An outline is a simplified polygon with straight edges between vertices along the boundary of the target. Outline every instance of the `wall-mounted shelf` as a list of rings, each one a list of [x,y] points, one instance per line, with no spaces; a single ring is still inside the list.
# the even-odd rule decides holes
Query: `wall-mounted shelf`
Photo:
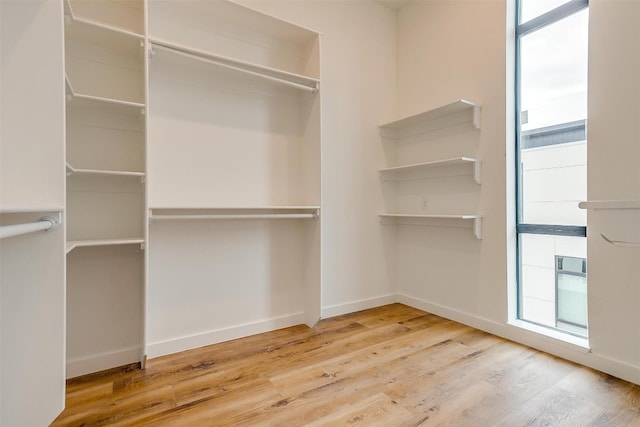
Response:
[[[124,114],[137,115],[144,115],[145,111],[145,104],[141,103],[110,98],[100,97],[87,94],[77,93],[73,88],[69,80],[68,75],[65,78],[67,101],[69,103],[79,107],[93,107],[108,108]]]
[[[391,122],[385,124],[379,125],[380,135],[387,138],[396,139],[404,138],[422,133],[429,132],[464,123],[470,123],[476,129],[481,129],[481,108],[478,104],[462,99],[446,105],[445,105],[414,115]]]
[[[152,57],[156,55],[156,51],[164,51],[175,55],[179,55],[216,66],[226,68],[281,84],[316,93],[319,86],[319,80],[314,78],[252,63],[239,60],[177,44],[157,39],[150,39],[152,46],[150,53]]]
[[[260,207],[228,207],[206,208],[150,208],[149,220],[154,221],[186,221],[209,220],[219,220],[242,219],[252,220],[259,219],[317,219],[320,214],[320,206],[262,206]]]
[[[474,169],[473,174],[475,182],[481,185],[481,161],[477,159],[468,157],[460,157],[435,161],[393,167],[380,169],[378,171],[382,177],[388,178],[393,180],[398,179],[402,179],[398,175],[404,172],[423,170],[427,170],[433,168],[468,164],[472,164]]]
[[[603,209],[640,209],[640,200],[596,200],[592,201],[584,201],[579,203],[578,205],[580,209],[592,209],[596,210]]]
[[[110,33],[111,36],[119,34],[120,35],[132,39],[144,40],[144,35],[129,30],[93,20],[92,19],[80,16],[75,11],[70,0],[64,0],[64,11],[66,24],[67,28],[72,26],[79,27],[91,27],[91,34],[87,35],[92,39],[95,37],[105,37],[106,32]],[[103,35],[96,34],[102,29]],[[108,35],[107,37],[111,39]]]
[[[125,176],[138,177],[142,179],[146,176],[144,172],[122,171],[105,170],[87,169],[76,168],[66,162],[67,175],[93,175],[116,176]]]
[[[144,49],[144,36],[114,27],[73,16],[73,14],[66,14],[65,34],[66,38],[97,46],[101,46],[124,55],[140,57]]]
[[[77,248],[84,247],[114,246],[120,245],[124,245],[139,244],[143,248],[145,242],[143,238],[124,238],[120,239],[106,239],[84,240],[68,241],[66,244],[66,252],[67,254]]]
[[[478,240],[482,238],[482,216],[474,214],[462,215],[429,214],[410,214],[378,214],[384,224],[397,224],[402,220],[421,220],[425,221],[432,220],[472,220],[473,223],[474,234]],[[419,222],[415,223],[419,225]]]
[[[0,209],[0,214],[29,213],[34,213],[57,212],[63,212],[65,207],[59,206],[2,206]]]

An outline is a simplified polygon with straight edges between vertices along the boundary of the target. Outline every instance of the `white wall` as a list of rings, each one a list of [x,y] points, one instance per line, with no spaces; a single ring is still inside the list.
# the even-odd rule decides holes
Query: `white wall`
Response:
[[[635,1],[590,0],[589,98],[588,129],[588,200],[640,200],[640,168],[637,163],[640,153],[640,87],[638,80],[640,73],[640,29],[636,23],[640,13],[640,3]],[[602,232],[611,239],[640,242],[640,210],[593,210],[588,213],[588,246],[589,326],[593,353],[623,365],[635,373],[635,382],[640,383],[640,312],[640,248],[617,248],[606,243],[600,236]]]
[[[370,1],[282,1],[242,0],[243,4],[272,15],[321,32],[322,150],[322,248],[323,278],[322,297],[323,317],[352,311],[394,301],[394,255],[386,252],[383,241],[389,230],[380,228],[377,215],[382,198],[377,172],[382,154],[376,126],[394,117],[396,72],[395,13],[381,5]]]
[[[512,77],[504,72],[512,67],[512,34],[508,30],[507,13],[512,5],[506,0],[476,1],[449,1],[425,0],[409,3],[398,13],[398,109],[401,115],[409,115],[462,97],[482,104],[482,128],[476,155],[483,161],[483,184],[478,208],[484,216],[483,240],[478,244],[454,231],[439,229],[422,232],[422,239],[408,233],[398,235],[400,300],[636,382],[640,382],[640,316],[637,305],[640,300],[640,257],[637,249],[622,249],[604,245],[598,235],[606,223],[616,238],[640,239],[640,217],[637,210],[613,211],[609,214],[594,212],[589,216],[589,296],[591,353],[584,348],[513,326],[513,303],[508,310],[507,301],[513,301],[514,258],[513,253],[513,154],[511,136]],[[640,170],[634,162],[640,153],[638,114],[640,110],[640,88],[637,83],[640,67],[637,42],[640,31],[633,21],[640,13],[640,3],[624,1],[591,0],[589,126],[589,199],[640,199]],[[614,226],[625,222],[636,230]],[[413,255],[403,262],[402,253]]]
[[[4,1],[0,1],[0,111],[0,226],[33,222],[46,215],[62,220],[64,216],[64,70],[62,3],[44,0],[34,1]],[[65,230],[63,224],[53,230],[5,238],[0,241],[0,426],[33,426],[48,425],[64,408],[65,310],[65,257],[64,252]]]
[[[410,3],[398,12],[398,116],[407,116],[461,99],[467,99],[482,105],[481,132],[477,135],[469,135],[474,145],[466,147],[467,154],[482,159],[483,180],[474,209],[483,215],[483,238],[480,242],[467,230],[432,228],[398,231],[399,293],[414,301],[428,302],[432,312],[437,306],[456,312],[501,323],[507,320],[506,303],[506,201],[505,196],[506,178],[506,72],[505,39],[506,9],[503,1],[421,1]],[[432,155],[437,158],[439,151],[445,159],[447,145],[429,144]]]

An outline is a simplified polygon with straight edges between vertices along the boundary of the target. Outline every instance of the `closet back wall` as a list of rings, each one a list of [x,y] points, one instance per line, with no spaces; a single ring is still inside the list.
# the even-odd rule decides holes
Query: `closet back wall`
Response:
[[[394,233],[391,229],[380,226],[377,214],[383,204],[377,170],[383,162],[384,155],[379,143],[377,125],[395,119],[396,51],[395,12],[375,2],[363,1],[279,1],[243,0],[239,2],[261,11],[319,31],[322,38],[321,54],[322,96],[322,230],[322,316],[327,317],[395,301],[395,251],[383,243],[388,240],[383,234]]]

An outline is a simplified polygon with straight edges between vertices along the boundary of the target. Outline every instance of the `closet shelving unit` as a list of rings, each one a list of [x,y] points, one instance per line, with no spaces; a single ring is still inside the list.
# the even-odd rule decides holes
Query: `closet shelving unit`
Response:
[[[394,153],[400,149],[401,144],[410,141],[414,144],[421,142],[421,136],[426,134],[469,124],[475,129],[480,129],[480,121],[481,107],[473,102],[463,100],[459,100],[424,112],[379,126],[380,134],[383,139],[391,143],[394,148]],[[411,181],[420,181],[426,178],[425,173],[438,169],[471,165],[473,178],[476,184],[482,184],[481,161],[474,157],[461,156],[416,163],[405,163],[382,168],[378,170],[381,181],[393,181],[395,190]],[[473,233],[477,239],[482,239],[482,216],[475,213],[464,213],[460,214],[416,212],[415,207],[420,203],[414,203],[414,208],[402,208],[399,212],[378,214],[383,224],[396,224],[429,225],[435,222],[444,223],[448,221],[473,221]]]
[[[148,1],[149,78],[148,213],[150,224],[148,295],[151,300],[172,295],[172,300],[200,306],[203,311],[191,310],[188,318],[172,325],[173,331],[156,327],[170,312],[157,304],[148,307],[149,356],[167,353],[155,347],[158,342],[172,342],[172,337],[194,335],[185,325],[197,318],[200,331],[243,330],[234,325],[256,324],[277,317],[314,324],[320,315],[320,109],[319,34],[229,1],[206,2],[187,0],[178,2]],[[227,253],[200,262],[204,252],[215,253],[219,247],[233,248],[234,258],[225,261]],[[263,275],[232,268],[228,264],[269,266]],[[225,299],[241,298],[243,303],[225,317],[229,304]],[[199,301],[190,300],[189,293],[211,301],[205,306]],[[164,258],[174,259],[171,272],[165,266]],[[173,351],[188,348],[176,341]],[[213,338],[197,342],[210,344],[218,336],[213,332]],[[171,311],[181,310],[179,302]]]
[[[71,377],[142,360],[143,343],[142,335],[144,275],[145,221],[145,122],[146,118],[145,75],[144,0],[121,1],[115,0],[86,1],[65,0],[65,81],[67,101],[66,123],[67,127],[66,155],[67,189],[67,375]]]

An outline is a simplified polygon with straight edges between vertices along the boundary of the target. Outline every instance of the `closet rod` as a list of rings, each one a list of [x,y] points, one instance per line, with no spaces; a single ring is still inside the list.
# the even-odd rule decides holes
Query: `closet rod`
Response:
[[[312,219],[317,218],[317,215],[312,213],[304,213],[299,214],[223,214],[215,215],[217,214],[189,215],[154,215],[150,216],[150,220],[214,220],[223,219],[221,220],[230,219]]]
[[[271,76],[267,74],[249,70],[242,67],[224,63],[222,60],[218,60],[214,57],[206,57],[206,53],[194,51],[192,52],[180,47],[170,45],[166,45],[158,41],[152,41],[151,43],[154,48],[158,48],[193,59],[199,60],[210,64],[255,76],[278,83],[291,86],[296,88],[305,90],[314,93],[317,91],[317,86],[312,87],[281,78]]]
[[[36,222],[12,225],[0,226],[0,239],[41,231],[48,231],[55,228],[58,224],[58,221],[52,217],[45,216],[41,218]]]

